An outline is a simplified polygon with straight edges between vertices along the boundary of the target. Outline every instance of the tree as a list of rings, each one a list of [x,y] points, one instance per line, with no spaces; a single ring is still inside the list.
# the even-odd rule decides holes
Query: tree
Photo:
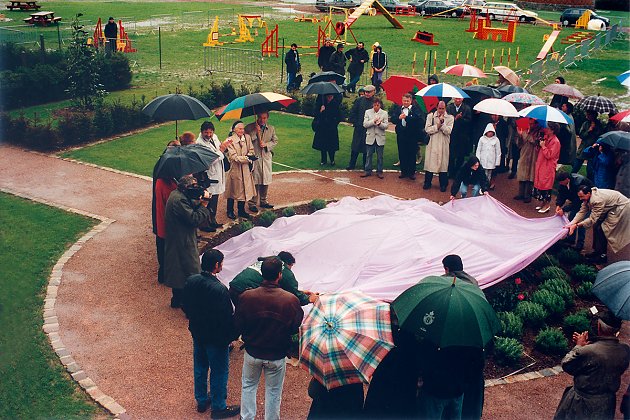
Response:
[[[79,13],[74,18],[72,24],[72,38],[68,50],[68,70],[69,85],[68,92],[71,98],[75,101],[76,105],[82,108],[92,110],[96,102],[105,95],[100,82],[99,70],[94,49],[87,42],[89,33],[84,30],[84,26],[80,24],[79,19],[83,14]]]

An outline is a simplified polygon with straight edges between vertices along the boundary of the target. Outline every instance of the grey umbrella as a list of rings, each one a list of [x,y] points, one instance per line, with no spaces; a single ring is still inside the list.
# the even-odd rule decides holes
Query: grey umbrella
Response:
[[[622,131],[611,131],[604,134],[598,139],[597,143],[602,144],[606,144],[610,146],[614,149],[619,149],[623,150],[630,151],[630,133]]]
[[[177,93],[160,96],[154,99],[143,108],[142,112],[155,120],[175,120],[176,124],[176,137],[178,133],[177,120],[194,120],[205,117],[210,117],[214,114],[204,104],[195,98],[182,94]]]
[[[344,92],[342,88],[340,88],[337,84],[330,82],[314,82],[316,83],[311,83],[305,86],[301,91],[301,93],[306,94],[324,94],[322,95],[331,94],[340,94]]]
[[[334,82],[338,84],[342,84],[345,80],[345,76],[332,71],[325,71],[314,74],[308,81],[308,84],[325,81]]]
[[[598,272],[595,283],[592,288],[592,292],[618,317],[626,320],[630,320],[630,261],[619,261],[608,266]]]

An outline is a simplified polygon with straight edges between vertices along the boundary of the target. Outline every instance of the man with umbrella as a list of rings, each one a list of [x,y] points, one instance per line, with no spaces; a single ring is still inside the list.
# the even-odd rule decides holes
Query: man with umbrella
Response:
[[[257,115],[256,121],[247,125],[244,132],[251,137],[255,155],[258,159],[253,162],[253,166],[252,175],[255,187],[255,194],[249,201],[249,210],[253,212],[258,212],[258,205],[264,209],[272,209],[273,207],[267,200],[268,188],[272,181],[272,167],[273,149],[277,146],[278,140],[274,127],[268,124],[269,112],[262,112]]]
[[[472,118],[472,113],[471,109],[467,104],[463,103],[463,98],[454,98],[452,103],[448,104],[446,108],[446,112],[454,117],[454,123],[449,146],[449,167],[448,171],[450,176],[454,178],[464,162],[464,158],[471,152],[470,133],[470,125]]]
[[[346,58],[350,60],[350,63],[348,67],[348,71],[350,75],[350,80],[347,86],[347,91],[353,93],[355,92],[356,86],[363,72],[365,63],[369,61],[369,53],[365,50],[363,42],[358,42],[357,47],[351,49],[345,53]]]
[[[351,152],[350,161],[345,170],[354,170],[358,156],[362,154],[363,165],[362,168],[365,168],[366,160],[366,129],[363,125],[365,112],[373,107],[375,88],[373,85],[368,85],[364,87],[365,94],[359,97],[354,101],[349,120],[352,122],[354,128],[351,146]]]

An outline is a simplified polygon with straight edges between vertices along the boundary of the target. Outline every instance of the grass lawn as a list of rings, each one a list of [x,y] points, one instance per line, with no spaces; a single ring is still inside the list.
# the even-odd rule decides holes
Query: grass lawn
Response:
[[[175,129],[174,123],[150,129],[138,134],[64,153],[63,156],[135,173],[150,176],[154,165],[170,139],[174,138]],[[320,153],[312,148],[313,133],[311,129],[311,119],[280,113],[271,113],[270,124],[275,125],[280,144],[274,150],[274,161],[302,169],[320,169]],[[340,125],[338,130],[340,139],[340,149],[335,158],[337,168],[345,168],[349,160],[353,127]],[[394,169],[393,163],[398,160],[395,134],[387,132],[387,143],[385,147],[384,163],[385,169]],[[191,131],[197,134],[202,121],[179,121],[179,133]],[[220,122],[213,118],[217,134],[222,140],[226,138],[233,121]],[[283,171],[288,169],[284,166],[274,165],[273,171]],[[245,119],[246,124],[253,121],[253,117]],[[377,158],[374,157],[374,166]]]
[[[87,397],[69,376],[50,347],[42,328],[42,311],[47,279],[54,263],[71,244],[95,224],[93,220],[8,195],[0,193],[0,219],[2,223],[0,234],[0,312],[0,400],[0,418],[70,418],[103,415],[103,411]]]

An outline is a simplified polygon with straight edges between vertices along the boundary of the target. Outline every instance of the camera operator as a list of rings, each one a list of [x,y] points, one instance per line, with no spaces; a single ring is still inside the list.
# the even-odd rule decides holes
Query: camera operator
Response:
[[[191,175],[186,175],[178,180],[177,187],[170,195],[166,205],[165,215],[166,227],[165,256],[165,285],[172,288],[171,308],[180,308],[182,304],[182,298],[181,294],[187,278],[192,275],[200,273],[200,263],[197,245],[196,228],[209,220],[210,212],[204,204],[210,196],[206,190],[198,184],[197,180]]]

